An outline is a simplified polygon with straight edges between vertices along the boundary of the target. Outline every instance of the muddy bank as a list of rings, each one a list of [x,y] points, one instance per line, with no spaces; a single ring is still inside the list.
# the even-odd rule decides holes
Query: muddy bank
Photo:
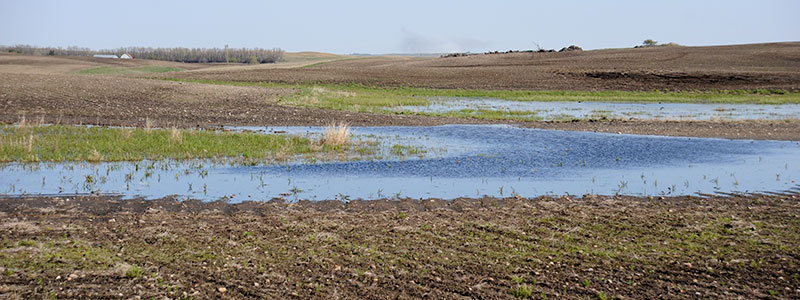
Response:
[[[0,255],[0,291],[11,299],[54,297],[123,299],[139,296],[143,298],[326,298],[514,298],[513,294],[557,298],[789,298],[800,297],[800,280],[795,271],[798,264],[800,196],[793,194],[700,198],[696,197],[644,198],[596,196],[524,199],[389,200],[340,202],[250,202],[235,204],[167,199],[122,201],[111,197],[48,197],[0,199],[0,227],[3,231]]]

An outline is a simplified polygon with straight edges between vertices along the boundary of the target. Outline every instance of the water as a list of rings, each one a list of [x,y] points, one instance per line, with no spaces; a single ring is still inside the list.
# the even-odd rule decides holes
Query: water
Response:
[[[437,113],[455,112],[465,110],[482,110],[514,112],[528,112],[514,115],[520,117],[547,120],[582,119],[590,118],[599,119],[604,118],[615,119],[678,120],[710,120],[721,119],[725,120],[784,119],[795,119],[800,118],[800,104],[763,105],[753,104],[709,104],[687,103],[625,103],[603,102],[558,102],[514,101],[486,98],[433,98],[427,106],[399,106],[395,110],[402,111]]]
[[[403,198],[444,198],[517,195],[527,197],[550,194],[573,194],[681,195],[698,193],[778,191],[796,188],[800,173],[800,144],[796,142],[735,140],[647,136],[527,129],[501,125],[449,125],[432,127],[379,127],[353,128],[360,139],[377,139],[388,145],[399,143],[430,150],[423,154],[404,157],[388,156],[373,160],[315,163],[296,161],[280,165],[248,166],[208,161],[144,161],[132,163],[70,163],[6,164],[0,167],[0,193],[8,195],[41,194],[71,194],[96,192],[153,198],[176,195],[205,200],[215,200],[225,197],[230,201],[282,199],[297,200]],[[261,128],[260,130],[314,135],[323,129],[316,127]]]

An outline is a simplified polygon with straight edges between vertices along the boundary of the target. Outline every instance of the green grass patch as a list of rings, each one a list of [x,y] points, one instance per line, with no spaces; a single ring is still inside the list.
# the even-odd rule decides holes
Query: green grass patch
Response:
[[[125,273],[126,277],[131,278],[131,279],[136,278],[142,275],[143,274],[143,270],[139,267],[135,265],[133,265],[128,268]]]
[[[103,66],[105,67],[99,67],[81,70],[76,72],[78,74],[101,75],[115,75],[138,74],[160,73],[173,72],[183,71],[183,69],[171,67],[163,66],[147,66],[128,68],[130,67]]]
[[[527,285],[519,285],[511,289],[511,294],[515,297],[521,299],[526,299],[531,298],[532,294],[532,288]]]
[[[800,104],[800,93],[776,89],[706,91],[540,91],[516,90],[437,89],[400,87],[376,87],[353,84],[293,84],[262,82],[243,82],[190,79],[167,78],[163,80],[223,85],[275,87],[296,89],[297,93],[284,97],[283,101],[293,104],[323,108],[357,110],[367,110],[372,107],[388,107],[408,105],[428,105],[427,98],[446,97],[492,98],[516,101],[621,102],[646,103],[662,102],[671,103],[764,104]]]
[[[26,247],[35,246],[36,243],[34,241],[30,240],[22,240],[18,242],[18,245],[21,246]]]
[[[323,153],[345,153],[356,145],[324,145],[304,137],[285,135],[268,135],[252,133],[237,133],[201,130],[118,128],[71,126],[24,126],[3,125],[0,129],[0,162],[73,161],[134,161],[146,159],[240,158],[249,161],[269,160],[284,157],[290,158],[296,155]]]
[[[119,260],[115,255],[115,249],[106,245],[93,243],[85,241],[56,240],[54,241],[44,242],[38,246],[36,251],[0,252],[0,266],[9,269],[20,270],[24,270],[36,272],[54,272],[78,270],[106,270],[115,265]]]

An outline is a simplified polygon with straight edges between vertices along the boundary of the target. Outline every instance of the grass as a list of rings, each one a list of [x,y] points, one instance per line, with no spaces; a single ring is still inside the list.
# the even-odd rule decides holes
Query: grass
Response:
[[[76,72],[77,74],[100,75],[114,75],[137,74],[159,73],[174,72],[183,71],[183,69],[173,67],[161,66],[153,66],[131,67],[125,67],[106,66],[102,67],[91,68],[82,70]]]
[[[324,145],[337,146],[344,145],[350,143],[350,139],[351,135],[350,130],[350,126],[345,123],[333,123],[326,127],[323,137],[322,141]]]
[[[377,87],[353,84],[292,84],[261,82],[241,82],[192,79],[164,78],[169,81],[190,82],[221,85],[276,87],[296,89],[296,93],[281,100],[294,104],[324,108],[348,110],[367,110],[372,107],[387,107],[409,105],[428,105],[427,98],[444,97],[492,98],[516,101],[623,102],[646,103],[662,102],[669,103],[780,104],[800,103],[800,93],[775,89],[706,91],[541,91],[517,90],[446,89],[437,89],[402,87]]]
[[[114,255],[116,252],[106,245],[93,243],[82,240],[74,240],[57,239],[44,242],[38,245],[25,245],[28,247],[36,247],[36,251],[23,251],[11,253],[0,253],[0,266],[13,270],[24,270],[36,272],[70,272],[74,270],[88,269],[91,270],[106,270],[115,265],[120,259]]]
[[[126,277],[133,279],[138,277],[142,275],[143,274],[143,270],[139,267],[135,265],[133,265],[128,268],[125,273]]]
[[[523,299],[531,298],[532,292],[532,288],[527,285],[519,285],[514,288],[511,289],[511,293],[514,297],[518,298]]]
[[[421,156],[428,152],[426,149],[419,147],[405,145],[395,144],[390,148],[390,154],[400,156],[407,156],[411,155],[416,156]]]
[[[73,161],[134,161],[146,159],[240,158],[246,160],[267,160],[283,157],[304,154],[345,152],[351,148],[339,145],[317,144],[319,142],[297,136],[275,135],[267,135],[252,133],[236,133],[200,130],[120,128],[70,126],[23,126],[3,125],[0,129],[0,162]]]
[[[18,245],[23,247],[27,247],[34,246],[36,243],[34,241],[30,240],[22,240],[20,241],[19,241]]]

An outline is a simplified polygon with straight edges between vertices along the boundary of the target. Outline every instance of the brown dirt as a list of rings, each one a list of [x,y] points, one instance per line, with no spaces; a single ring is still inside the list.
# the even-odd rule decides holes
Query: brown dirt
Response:
[[[195,299],[225,298],[414,299],[513,298],[512,289],[529,286],[533,297],[582,299],[607,297],[617,299],[663,298],[766,299],[800,297],[800,278],[796,272],[800,259],[800,196],[792,193],[780,195],[650,198],[590,196],[578,199],[572,197],[524,199],[389,200],[342,202],[251,202],[235,204],[172,200],[121,200],[111,197],[32,197],[0,199],[0,241],[0,293],[7,299],[53,298],[64,299],[87,298],[101,299],[184,297]],[[131,264],[144,270],[134,278],[124,275]]]
[[[800,90],[800,42],[706,47],[658,47],[635,49],[619,49],[556,53],[516,53],[447,58],[421,58],[383,57],[336,61],[304,69],[244,70],[236,72],[199,71],[174,75],[183,78],[243,81],[352,83],[383,86],[403,86],[437,88],[496,89],[560,90],[705,90],[777,88],[792,90]]]
[[[438,125],[450,122],[471,122],[434,118],[365,114],[290,107],[275,104],[276,96],[291,92],[290,90],[272,88],[240,87],[171,82],[115,76],[44,74],[10,74],[0,73],[0,122],[10,123],[20,121],[23,115],[29,122],[41,120],[46,123],[142,126],[149,117],[154,126],[171,127],[211,127],[223,125],[326,125],[335,121],[343,121],[355,126],[386,125]]]
[[[158,127],[214,127],[222,125],[277,126],[326,125],[334,121],[343,121],[355,126],[428,126],[455,123],[487,123],[491,121],[468,119],[453,119],[418,116],[367,114],[283,106],[275,103],[277,96],[292,92],[286,89],[251,87],[240,87],[171,82],[120,76],[102,76],[65,74],[66,70],[81,69],[93,66],[95,59],[86,59],[0,55],[0,122],[7,123],[17,122],[24,116],[28,121],[49,123],[130,126],[143,126],[148,118]],[[729,122],[612,121],[608,122],[530,122],[517,124],[527,127],[550,129],[592,131],[619,133],[754,139],[800,140],[800,123],[783,121]],[[133,60],[139,64],[149,64],[153,61]],[[492,121],[507,123],[516,122]]]
[[[137,59],[132,60],[120,59],[109,59],[89,57],[67,56],[35,56],[5,53],[0,53],[0,73],[25,74],[66,74],[90,68],[107,66],[126,67],[157,66],[165,66],[179,68],[188,70],[207,69],[211,67],[220,66],[220,64],[195,64],[172,62]]]

